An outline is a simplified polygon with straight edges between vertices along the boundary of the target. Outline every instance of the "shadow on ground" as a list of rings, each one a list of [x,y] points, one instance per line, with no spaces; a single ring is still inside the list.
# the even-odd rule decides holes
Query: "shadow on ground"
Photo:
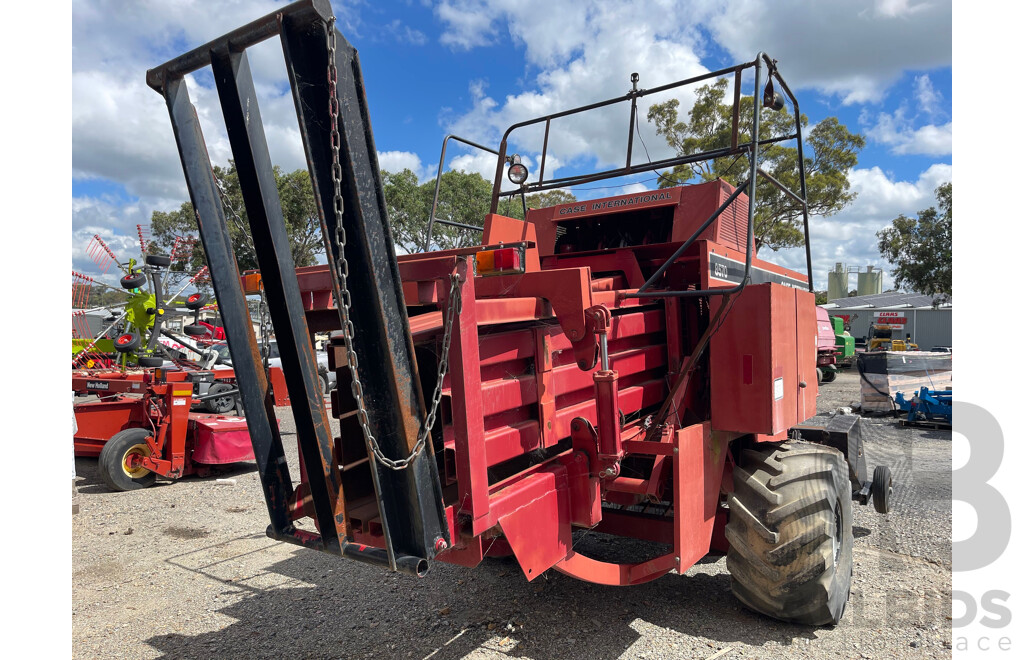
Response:
[[[417,580],[321,553],[297,549],[291,557],[269,566],[260,578],[272,574],[279,584],[269,588],[218,577],[215,568],[198,567],[184,555],[167,561],[220,584],[236,601],[216,611],[236,621],[219,630],[195,635],[167,634],[145,640],[164,657],[259,657],[348,658],[357,657],[453,660],[481,648],[513,657],[610,659],[620,657],[651,625],[710,640],[700,658],[713,654],[718,646],[739,642],[759,646],[771,640],[785,646],[801,638],[815,639],[817,629],[777,622],[745,610],[730,593],[728,573],[669,575],[649,583],[625,589],[588,584],[552,571],[528,584],[514,560],[489,560],[472,570],[434,562],[427,578]],[[223,548],[207,547],[209,556],[224,557]]]
[[[99,474],[97,458],[75,457],[75,470],[77,478],[77,488],[80,493],[92,494],[112,492],[103,481]],[[206,474],[193,474],[182,478],[199,482],[236,477],[240,475],[256,472],[258,468],[256,462],[244,462],[218,466],[211,466]],[[172,485],[176,480],[157,476],[157,480],[150,488]]]

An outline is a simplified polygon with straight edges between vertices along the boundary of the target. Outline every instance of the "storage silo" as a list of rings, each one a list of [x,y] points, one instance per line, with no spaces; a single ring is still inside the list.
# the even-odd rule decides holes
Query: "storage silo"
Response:
[[[869,265],[864,272],[858,272],[858,280],[857,292],[859,296],[868,295],[873,295],[882,293],[882,279],[883,271],[879,270],[874,270],[874,267]]]
[[[848,281],[849,273],[842,263],[836,263],[834,270],[828,273],[828,289],[827,296],[828,302],[836,299],[840,299],[848,297]]]

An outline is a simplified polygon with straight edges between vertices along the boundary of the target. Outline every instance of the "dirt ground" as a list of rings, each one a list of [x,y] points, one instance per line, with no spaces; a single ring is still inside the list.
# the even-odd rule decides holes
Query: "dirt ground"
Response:
[[[163,481],[144,491],[109,493],[98,477],[95,459],[78,459],[80,514],[73,516],[73,645],[75,658],[535,658],[540,659],[671,658],[951,658],[951,432],[903,428],[890,418],[864,419],[868,465],[889,464],[895,480],[895,511],[883,517],[870,506],[855,506],[854,584],[845,616],[837,627],[814,628],[781,623],[748,611],[731,595],[724,557],[710,557],[682,575],[672,574],[639,587],[617,588],[586,584],[552,571],[530,584],[511,560],[488,560],[474,570],[434,562],[427,577],[419,580],[271,540],[264,535],[268,520],[255,464],[244,464],[216,477]],[[858,401],[857,374],[848,372],[823,387],[818,409],[823,414]],[[596,533],[581,540],[587,554],[625,554],[644,551],[641,543],[624,546]],[[291,462],[295,466],[294,426],[288,409],[278,409]]]

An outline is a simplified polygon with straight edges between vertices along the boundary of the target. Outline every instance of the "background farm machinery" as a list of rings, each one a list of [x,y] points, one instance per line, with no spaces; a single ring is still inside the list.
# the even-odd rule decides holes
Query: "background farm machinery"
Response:
[[[922,387],[912,395],[906,398],[903,392],[897,392],[894,400],[898,410],[907,414],[905,421],[909,424],[925,422],[936,422],[952,426],[953,398],[952,389],[938,391],[926,387]]]
[[[164,293],[165,277],[178,249],[178,244],[169,256],[147,254],[147,244],[140,226],[141,263],[132,258],[122,264],[103,240],[96,236],[88,250],[102,271],[114,262],[125,274],[119,279],[124,296],[121,313],[104,319],[104,329],[94,334],[85,319],[90,293],[98,281],[73,271],[73,327],[72,388],[77,400],[74,407],[76,421],[75,456],[99,458],[99,475],[113,490],[130,490],[150,486],[158,475],[173,478],[210,470],[210,466],[252,459],[252,452],[244,417],[234,413],[241,413],[234,370],[219,363],[219,355],[212,343],[223,331],[199,320],[199,311],[206,308],[209,296],[199,291],[187,296],[177,316],[193,316],[182,337],[165,326],[173,301],[205,274],[204,267],[169,298]],[[287,390],[279,369],[266,365],[277,405],[287,405]]]
[[[95,234],[86,250],[102,273],[106,273],[113,264],[123,273],[119,289],[72,270],[72,368],[156,367],[183,357],[182,351],[170,351],[166,345],[172,343],[194,358],[200,358],[206,350],[170,331],[166,325],[168,317],[194,316],[193,324],[184,328],[187,335],[206,335],[206,329],[198,325],[199,313],[207,304],[208,296],[201,292],[192,293],[176,306],[174,301],[189,287],[206,278],[205,267],[191,277],[186,277],[181,287],[168,298],[165,290],[172,263],[186,261],[194,245],[182,239],[176,242],[169,255],[153,254],[143,227],[138,225],[140,259],[130,258],[122,262],[102,238]],[[102,290],[108,300],[110,291],[117,293],[115,302],[89,309],[94,289]],[[89,319],[90,312],[104,312],[110,314],[102,320],[103,328],[96,333]]]
[[[207,470],[212,466],[253,459],[246,421],[240,405],[235,373],[232,369],[205,370],[180,360],[178,365],[148,369],[116,370],[98,368],[72,371],[72,389],[75,395],[88,398],[75,401],[74,408],[77,428],[74,439],[76,457],[98,457],[99,475],[114,490],[131,490],[150,486],[158,475],[172,479]],[[272,367],[267,370],[275,405],[288,405],[287,389],[280,368]]]
[[[817,344],[818,348],[817,369],[818,384],[831,382],[835,380],[839,368],[851,366],[856,358],[856,352],[854,339],[845,329],[843,319],[839,317],[831,317],[823,307],[817,307]]]
[[[709,552],[727,552],[734,593],[750,608],[778,618],[810,624],[836,623],[845,609],[852,577],[852,497],[892,486],[867,482],[863,452],[850,439],[857,417],[843,430],[799,426],[816,412],[816,317],[810,277],[761,260],[754,247],[754,201],[760,176],[800,202],[808,234],[800,120],[793,123],[800,187],[797,193],[759,171],[761,104],[740,118],[742,76],[753,73],[754,98],[776,112],[799,105],[769,56],[646,91],[634,86],[623,96],[512,126],[499,146],[491,204],[478,247],[395,257],[357,53],[337,31],[326,0],[303,0],[281,9],[147,72],[147,83],[166,100],[235,368],[270,519],[269,537],[421,576],[431,559],[475,567],[486,555],[512,553],[529,581],[552,569],[600,584],[631,585],[687,569]],[[299,453],[300,483],[293,487],[274,411],[196,110],[189,99],[185,75],[212,66],[292,403]],[[321,222],[328,264],[294,269],[245,48],[280,34]],[[734,79],[733,125],[719,150],[645,163],[631,161],[638,98],[725,76]],[[748,178],[735,187],[721,181],[530,210],[524,222],[496,214],[506,167],[519,195],[726,156],[749,159]],[[545,179],[548,137],[554,121],[615,104],[628,105],[630,118],[625,166],[592,174]],[[585,555],[573,545],[579,529],[662,543],[664,552],[623,563]],[[334,436],[320,386],[310,333],[333,330],[330,360],[340,386],[330,396],[340,432]],[[544,133],[538,179],[530,184],[523,160],[507,152],[510,132],[527,127]]]

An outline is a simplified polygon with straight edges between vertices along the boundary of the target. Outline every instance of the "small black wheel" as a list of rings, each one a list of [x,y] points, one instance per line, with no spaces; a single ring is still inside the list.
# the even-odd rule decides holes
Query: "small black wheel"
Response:
[[[123,288],[129,290],[135,289],[141,287],[146,281],[146,277],[144,273],[140,272],[136,272],[125,276],[120,279],[120,283]]]
[[[156,474],[145,468],[132,465],[136,457],[148,456],[152,453],[146,439],[152,435],[150,429],[138,428],[129,428],[121,431],[109,439],[101,451],[98,461],[98,470],[101,478],[110,489],[116,491],[136,490],[148,487],[156,481]]]
[[[114,341],[115,350],[121,353],[128,353],[134,351],[140,344],[141,340],[139,335],[133,332],[128,332],[117,337]]]
[[[160,357],[152,356],[140,356],[138,359],[138,366],[146,368],[154,368],[162,366],[164,359]]]
[[[166,268],[170,266],[171,260],[169,256],[165,255],[158,255],[150,254],[145,257],[146,264],[152,266],[160,268]]]
[[[816,369],[817,377],[817,381],[819,385],[823,382],[823,373],[820,367]]]
[[[205,409],[215,414],[223,414],[233,409],[235,405],[234,394],[226,394],[225,396],[208,398],[203,401]],[[229,392],[237,388],[226,383],[215,383],[209,387],[207,395],[213,395],[225,392]]]
[[[873,506],[878,513],[888,513],[891,509],[892,481],[891,473],[888,467],[880,465],[874,469],[871,485],[871,494]]]
[[[197,337],[203,336],[207,336],[209,333],[208,329],[204,326],[200,325],[187,325],[183,327],[186,335]]]
[[[208,302],[208,296],[204,293],[198,292],[190,295],[186,300],[185,305],[187,309],[195,311],[202,308]]]
[[[837,371],[834,369],[828,369],[823,371],[822,382],[827,383],[832,382],[836,379]]]

